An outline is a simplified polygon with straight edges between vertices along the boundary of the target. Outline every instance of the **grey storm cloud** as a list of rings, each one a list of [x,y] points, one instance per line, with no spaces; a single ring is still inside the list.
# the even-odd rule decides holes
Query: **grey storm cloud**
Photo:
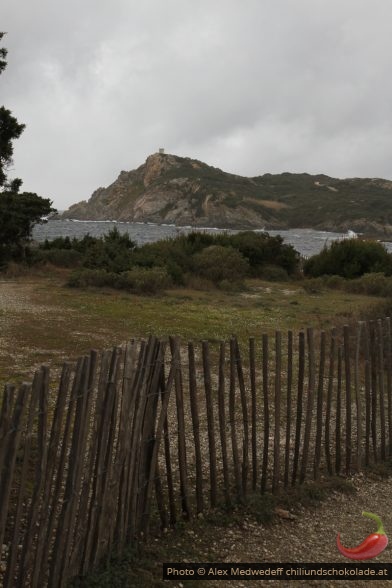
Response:
[[[325,173],[339,177],[363,176],[392,178],[390,155],[392,148],[392,34],[392,3],[388,0],[232,0],[145,0],[139,3],[128,0],[69,0],[66,4],[50,0],[2,0],[0,29],[8,32],[2,43],[9,49],[8,67],[0,79],[2,101],[27,128],[15,145],[13,174],[24,179],[24,188],[51,198],[60,210],[79,200],[88,198],[96,187],[110,184],[121,170],[134,169],[161,146],[170,153],[196,158],[234,173],[249,175],[283,171]]]

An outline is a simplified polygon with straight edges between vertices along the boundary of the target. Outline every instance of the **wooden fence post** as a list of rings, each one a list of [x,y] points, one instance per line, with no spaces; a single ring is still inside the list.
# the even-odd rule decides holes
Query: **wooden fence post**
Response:
[[[299,334],[299,345],[298,368],[297,406],[296,417],[296,429],[292,477],[292,485],[294,486],[296,482],[299,460],[301,434],[301,430],[303,407],[304,374],[305,372],[305,335],[302,330]]]
[[[351,463],[352,443],[351,432],[352,428],[351,417],[351,373],[350,364],[351,360],[350,353],[350,333],[348,325],[344,325],[344,353],[345,375],[346,403],[346,426],[345,449],[346,464],[345,469],[346,475],[349,475],[351,470]]]
[[[62,561],[60,569],[60,580],[59,585],[61,588],[66,585],[70,568],[73,539],[78,536],[78,531],[75,527],[78,521],[77,517],[78,513],[82,482],[85,465],[86,447],[88,436],[91,406],[93,395],[91,386],[92,370],[91,362],[94,356],[84,357],[82,376],[79,387],[71,448],[69,460],[69,469],[64,494],[64,502],[69,504],[64,514],[62,533],[65,537]]]
[[[337,384],[336,412],[336,420],[335,443],[335,469],[336,475],[340,475],[341,461],[341,407],[342,385],[342,349],[340,344],[338,349]]]
[[[4,402],[8,402],[3,414],[4,438],[5,447],[0,489],[0,494],[1,498],[0,505],[0,546],[3,546],[4,535],[6,526],[11,487],[15,472],[14,472],[17,454],[21,437],[22,425],[27,403],[26,399],[31,391],[31,386],[25,383],[19,387],[15,402],[12,398],[13,387],[8,387],[7,398]],[[9,422],[5,412],[8,412],[8,408],[13,409],[9,416]]]
[[[315,364],[314,343],[313,328],[307,328],[308,353],[309,367],[308,390],[308,396],[306,416],[304,436],[303,453],[300,475],[300,483],[304,482],[306,475],[307,469],[311,430],[313,409],[315,386]]]
[[[332,476],[333,472],[330,445],[330,425],[332,409],[332,400],[334,384],[335,354],[336,356],[336,329],[333,329],[331,333],[330,354],[328,378],[327,404],[326,408],[325,427],[325,455],[328,474]]]
[[[98,496],[101,471],[101,452],[104,417],[107,413],[106,407],[107,401],[107,384],[109,368],[112,357],[112,351],[108,350],[101,354],[100,372],[97,389],[97,396],[92,434],[91,445],[91,459],[94,463],[91,478],[91,490],[89,487],[88,492],[91,496],[88,507],[86,528],[86,532],[83,545],[79,572],[84,575],[90,568],[90,560],[96,522],[98,505]],[[68,414],[69,416],[72,406],[71,399]],[[67,423],[69,417],[67,416]]]
[[[262,366],[263,388],[264,427],[264,435],[263,456],[261,480],[261,493],[265,493],[266,489],[268,470],[269,440],[270,419],[269,414],[269,339],[267,334],[262,334]]]
[[[44,478],[44,485],[39,525],[39,533],[37,543],[36,555],[34,565],[34,571],[32,579],[32,586],[42,586],[44,581],[43,566],[46,570],[46,566],[43,562],[47,561],[48,536],[50,513],[52,485],[54,481],[54,476],[58,459],[58,450],[60,442],[62,422],[64,418],[66,403],[68,396],[71,374],[71,364],[67,363],[63,365],[52,423],[50,438],[48,443],[47,456],[47,466]]]
[[[291,405],[292,401],[292,390],[293,368],[293,333],[290,329],[288,332],[288,344],[287,351],[288,355],[287,362],[287,389],[286,412],[286,432],[285,455],[284,487],[287,488],[289,485],[290,454],[291,436],[291,419],[292,409]]]
[[[174,527],[177,522],[177,512],[175,500],[173,476],[170,442],[170,434],[167,413],[163,423],[163,435],[165,459],[166,473],[170,518],[170,525]],[[160,387],[161,391],[161,403],[163,406],[166,402],[166,395],[168,391],[165,379],[165,373],[163,365],[161,373]],[[172,359],[172,368],[173,366],[173,357]]]
[[[203,367],[207,416],[209,447],[210,469],[210,502],[213,509],[217,504],[217,477],[216,454],[214,415],[212,394],[211,377],[210,365],[209,346],[208,341],[203,341],[202,344]]]
[[[371,372],[371,430],[374,459],[375,463],[378,461],[377,442],[377,370],[377,355],[376,338],[375,325],[374,321],[370,321],[370,350]]]
[[[369,465],[370,461],[370,448],[371,426],[371,377],[370,354],[370,342],[369,323],[365,323],[364,326],[365,358],[365,465]]]
[[[120,352],[119,348],[114,348],[111,354],[110,365],[105,384],[105,393],[98,438],[93,496],[93,505],[94,513],[91,530],[92,538],[90,557],[90,566],[96,565],[102,556],[102,548],[105,543],[106,537],[106,501],[112,473],[112,457],[113,449],[112,442],[114,430],[116,426],[115,414],[118,403],[117,376],[119,368]]]
[[[391,338],[392,340],[391,329],[391,318],[387,316],[386,320],[387,328],[387,340],[386,353],[387,375],[387,398],[388,430],[388,454],[390,458],[392,455],[392,345]]]
[[[256,363],[255,342],[255,338],[251,337],[249,340],[249,367],[250,375],[251,397],[251,435],[252,457],[252,491],[255,492],[257,487],[258,471],[257,446],[257,397],[256,374]]]
[[[383,341],[384,337],[382,320],[380,318],[377,322],[378,324],[378,346],[379,368],[379,375],[378,379],[379,385],[379,395],[380,417],[380,429],[381,445],[380,452],[381,460],[385,462],[386,456],[386,432],[385,405],[384,394],[385,396],[384,387],[384,343]]]
[[[187,466],[186,445],[186,435],[185,426],[183,388],[181,354],[180,344],[178,338],[171,337],[169,338],[172,356],[173,355],[177,346],[180,360],[179,366],[176,372],[174,380],[176,399],[178,434],[178,448],[179,462],[180,484],[182,516],[187,519],[191,516],[188,498]]]
[[[118,551],[122,550],[125,543],[127,528],[127,508],[129,501],[128,497],[129,475],[129,457],[131,453],[131,439],[132,423],[135,412],[137,394],[136,387],[141,367],[141,357],[143,353],[143,341],[141,344],[138,358],[137,343],[133,340],[127,343],[125,351],[121,403],[121,410],[123,414],[120,422],[118,471],[119,487],[118,508],[116,522],[115,539]],[[93,467],[93,457],[95,452],[91,443],[89,461],[90,464],[89,477],[92,477]],[[97,397],[96,410],[98,406],[98,399]],[[164,515],[160,509],[160,513],[163,517]]]
[[[175,379],[176,371],[181,367],[180,355],[179,348],[172,359],[169,375],[165,387],[165,393],[163,397],[163,401],[161,405],[156,427],[155,439],[152,450],[150,461],[150,469],[147,478],[148,482],[146,495],[148,504],[151,494],[153,481],[156,470],[159,450],[163,431],[164,431],[164,423],[167,418],[167,413],[171,390]],[[146,533],[148,530],[148,525],[145,529]]]
[[[158,452],[163,426],[164,417],[157,419],[157,415],[158,403],[161,369],[163,365],[166,345],[164,342],[160,342],[158,346],[156,359],[149,391],[150,401],[150,407],[146,406],[146,416],[144,426],[146,429],[146,435],[143,435],[146,441],[146,458],[144,462],[146,486],[145,492],[143,497],[144,503],[143,509],[140,514],[140,530],[146,538],[149,532],[152,490],[157,470],[158,460]],[[181,366],[180,358],[181,354],[179,344],[177,344],[179,370]],[[167,412],[167,404],[165,409]],[[162,405],[162,408],[166,405]]]
[[[203,485],[202,459],[200,439],[200,425],[198,399],[194,346],[192,342],[188,342],[188,347],[189,384],[190,402],[191,414],[193,429],[193,433],[195,448],[196,487],[196,510],[198,514],[204,512]]]
[[[10,432],[10,426],[15,400],[15,386],[7,383],[4,388],[0,418],[0,488],[1,486],[3,477],[7,473],[3,471],[5,456],[6,458],[6,450],[8,439]],[[1,525],[1,518],[0,520],[0,527]]]
[[[58,522],[53,550],[56,555],[52,560],[50,568],[49,584],[55,585],[60,587],[64,586],[67,579],[67,565],[70,557],[71,539],[73,534],[80,480],[82,470],[81,457],[84,448],[79,446],[82,442],[83,429],[85,425],[86,409],[87,405],[85,395],[88,373],[88,358],[81,358],[78,362],[77,370],[73,382],[72,397],[76,406],[68,458],[67,474],[64,482],[65,486],[61,511],[58,517]],[[70,412],[73,407],[68,407]]]
[[[242,472],[242,493],[245,498],[247,494],[247,484],[249,465],[249,458],[248,454],[249,438],[248,412],[245,385],[242,365],[242,361],[239,348],[238,341],[239,340],[235,339],[235,347],[237,371],[239,386],[241,403],[243,424],[243,449]]]
[[[229,417],[231,433],[231,440],[233,457],[233,461],[235,480],[238,500],[242,498],[242,490],[240,466],[238,451],[238,445],[236,432],[235,413],[235,403],[236,381],[236,366],[235,341],[233,337],[230,340],[230,378],[229,401]]]
[[[281,332],[276,330],[275,337],[275,382],[274,405],[274,460],[273,469],[272,492],[276,493],[278,489],[280,474],[280,426],[281,392],[281,373],[282,367]]]
[[[360,373],[360,355],[361,341],[362,335],[363,321],[359,321],[357,329],[357,339],[355,359],[355,395],[356,399],[357,421],[357,470],[360,471],[362,466],[362,398],[360,390],[360,381],[359,377]]]
[[[326,332],[322,330],[320,340],[320,349],[319,372],[317,395],[317,404],[316,427],[315,454],[314,452],[314,478],[315,480],[319,479],[320,473],[321,448],[322,434],[323,403],[324,385],[325,354],[326,354]]]
[[[220,342],[219,369],[218,400],[219,419],[222,454],[222,462],[224,486],[224,492],[226,504],[228,507],[231,503],[230,494],[230,481],[228,463],[228,457],[226,433],[226,409],[225,386],[225,346],[224,342]]]
[[[29,574],[35,573],[32,568],[35,554],[34,550],[36,546],[35,537],[41,509],[41,495],[44,489],[45,477],[45,472],[47,464],[47,410],[49,387],[49,370],[47,366],[42,366],[38,373],[38,377],[34,378],[33,385],[39,387],[36,393],[38,396],[37,451],[38,456],[36,462],[34,488],[29,511],[27,517],[26,531],[21,554],[21,577],[20,581],[21,585],[25,584]]]

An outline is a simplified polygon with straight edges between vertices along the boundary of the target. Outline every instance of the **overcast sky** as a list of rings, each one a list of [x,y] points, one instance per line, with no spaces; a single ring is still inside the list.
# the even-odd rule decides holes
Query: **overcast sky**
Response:
[[[282,171],[324,173],[337,177],[392,177],[392,0],[180,0],[17,0],[0,0],[0,30],[7,32],[2,44],[8,48],[8,67],[0,78],[0,100],[27,128],[15,145],[13,175],[24,179],[24,189],[51,198],[59,210],[88,197],[97,187],[112,184],[121,170],[135,169],[162,146],[169,153],[196,158],[230,172],[251,176]]]

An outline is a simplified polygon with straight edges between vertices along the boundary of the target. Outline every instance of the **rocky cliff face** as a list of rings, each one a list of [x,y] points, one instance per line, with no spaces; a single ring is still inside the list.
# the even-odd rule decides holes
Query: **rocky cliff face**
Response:
[[[88,200],[73,205],[61,217],[69,219],[135,221],[211,227],[282,229],[292,227],[308,227],[329,230],[345,230],[370,231],[377,234],[392,234],[392,183],[386,180],[364,179],[338,180],[322,175],[312,176],[308,174],[268,174],[253,178],[247,178],[227,173],[196,160],[165,154],[150,155],[144,164],[130,172],[122,171],[115,182],[106,188],[98,188]]]
[[[198,161],[164,154],[153,154],[147,158],[146,162],[136,170],[128,172],[122,171],[115,182],[106,188],[98,188],[88,201],[83,201],[72,206],[61,217],[82,220],[109,220],[166,223],[181,225],[229,227],[251,227],[264,226],[266,220],[262,213],[250,210],[245,206],[232,206],[226,202],[228,194],[225,186],[210,185],[205,176],[208,172],[212,175],[230,176]]]

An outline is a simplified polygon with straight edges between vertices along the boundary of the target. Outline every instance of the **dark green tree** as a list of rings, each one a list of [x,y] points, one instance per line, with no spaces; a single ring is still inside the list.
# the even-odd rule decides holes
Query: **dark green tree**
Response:
[[[21,180],[16,180],[14,185],[7,184],[7,176],[6,172],[12,163],[13,147],[13,140],[18,139],[26,126],[22,124],[19,124],[16,118],[12,116],[11,111],[2,106],[0,108],[0,187],[4,187],[12,189],[17,188],[16,192],[21,185]],[[3,72],[7,64],[6,60],[7,52],[6,48],[0,48],[0,74]],[[0,32],[0,43],[5,33]]]
[[[26,242],[30,239],[33,225],[54,210],[51,201],[43,198],[34,193],[28,192],[19,193],[22,182],[19,178],[8,180],[7,172],[12,164],[13,148],[13,141],[19,138],[24,129],[25,125],[19,123],[9,110],[1,105],[0,110],[0,262],[22,255],[25,250]],[[7,53],[6,48],[0,48],[0,75],[7,65],[6,59]],[[0,33],[0,43],[5,34]]]

